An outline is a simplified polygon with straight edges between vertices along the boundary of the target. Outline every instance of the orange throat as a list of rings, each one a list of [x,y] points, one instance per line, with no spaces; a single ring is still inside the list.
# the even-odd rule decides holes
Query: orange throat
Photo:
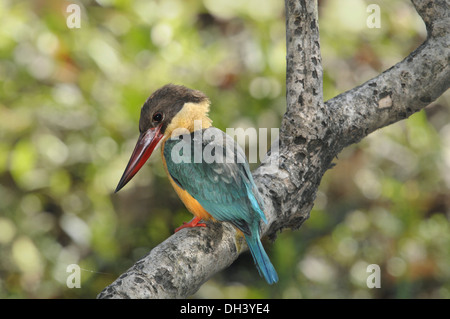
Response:
[[[213,217],[203,208],[199,202],[195,199],[185,190],[178,186],[169,173],[167,168],[167,164],[164,155],[164,149],[166,138],[161,145],[161,155],[164,168],[170,182],[172,186],[181,200],[189,211],[195,216],[205,220],[213,219]]]

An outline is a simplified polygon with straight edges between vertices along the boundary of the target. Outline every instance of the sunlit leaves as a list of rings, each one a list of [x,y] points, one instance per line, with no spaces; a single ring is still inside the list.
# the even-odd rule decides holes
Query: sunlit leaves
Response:
[[[80,2],[81,28],[68,29],[66,22],[68,1],[0,1],[0,4],[0,175],[0,297],[93,297],[139,258],[167,237],[182,222],[191,218],[170,187],[157,152],[134,180],[117,195],[113,192],[136,141],[140,108],[150,93],[161,85],[172,82],[203,90],[212,100],[211,117],[218,128],[278,127],[285,110],[285,26],[283,1],[233,0],[153,1],[100,0]],[[279,284],[268,287],[255,272],[250,255],[243,255],[237,262],[202,286],[196,297],[276,297],[280,298],[339,297],[449,297],[449,255],[448,196],[450,185],[450,133],[447,96],[433,107],[414,115],[409,119],[375,133],[358,145],[347,149],[335,161],[338,165],[326,173],[309,219],[299,231],[283,231],[274,244],[264,243],[280,276]],[[366,2],[358,0],[346,1],[321,1],[319,21],[324,72],[324,96],[328,99],[367,80],[402,59],[425,38],[424,25],[407,1],[377,1],[381,9],[381,29],[369,29],[366,25]],[[369,290],[365,284],[367,264],[378,263],[383,274],[381,291]],[[81,289],[68,289],[66,266],[74,263],[81,266]]]

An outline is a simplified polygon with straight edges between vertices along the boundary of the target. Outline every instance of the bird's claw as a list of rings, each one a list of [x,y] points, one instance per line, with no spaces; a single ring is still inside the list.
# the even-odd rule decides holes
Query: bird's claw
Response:
[[[195,217],[189,222],[183,222],[183,224],[177,228],[175,229],[175,233],[179,231],[184,228],[201,227],[206,227],[206,224],[204,223],[200,223],[198,222],[202,219],[201,218]]]

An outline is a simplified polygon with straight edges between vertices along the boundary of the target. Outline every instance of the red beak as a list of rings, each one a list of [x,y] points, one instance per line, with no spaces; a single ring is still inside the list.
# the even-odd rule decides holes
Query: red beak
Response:
[[[161,129],[161,124],[155,128],[151,128],[144,132],[140,134],[139,138],[126,168],[116,188],[115,193],[116,193],[128,183],[146,162],[159,142],[164,136],[160,131]]]

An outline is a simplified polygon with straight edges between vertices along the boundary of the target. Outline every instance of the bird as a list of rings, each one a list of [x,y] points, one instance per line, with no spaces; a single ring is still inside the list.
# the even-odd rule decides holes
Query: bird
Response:
[[[251,173],[245,153],[232,137],[212,125],[212,121],[209,117],[210,99],[202,92],[182,85],[166,84],[151,94],[141,108],[139,124],[140,135],[126,168],[115,190],[115,194],[132,179],[152,154],[156,147],[161,146],[161,155],[164,168],[169,180],[175,191],[188,210],[195,216],[191,221],[185,222],[174,231],[177,232],[185,228],[198,227],[207,227],[204,221],[225,222],[232,224],[245,239],[259,273],[270,285],[278,281],[277,273],[262,245],[260,238],[260,221],[267,223],[262,198]]]

